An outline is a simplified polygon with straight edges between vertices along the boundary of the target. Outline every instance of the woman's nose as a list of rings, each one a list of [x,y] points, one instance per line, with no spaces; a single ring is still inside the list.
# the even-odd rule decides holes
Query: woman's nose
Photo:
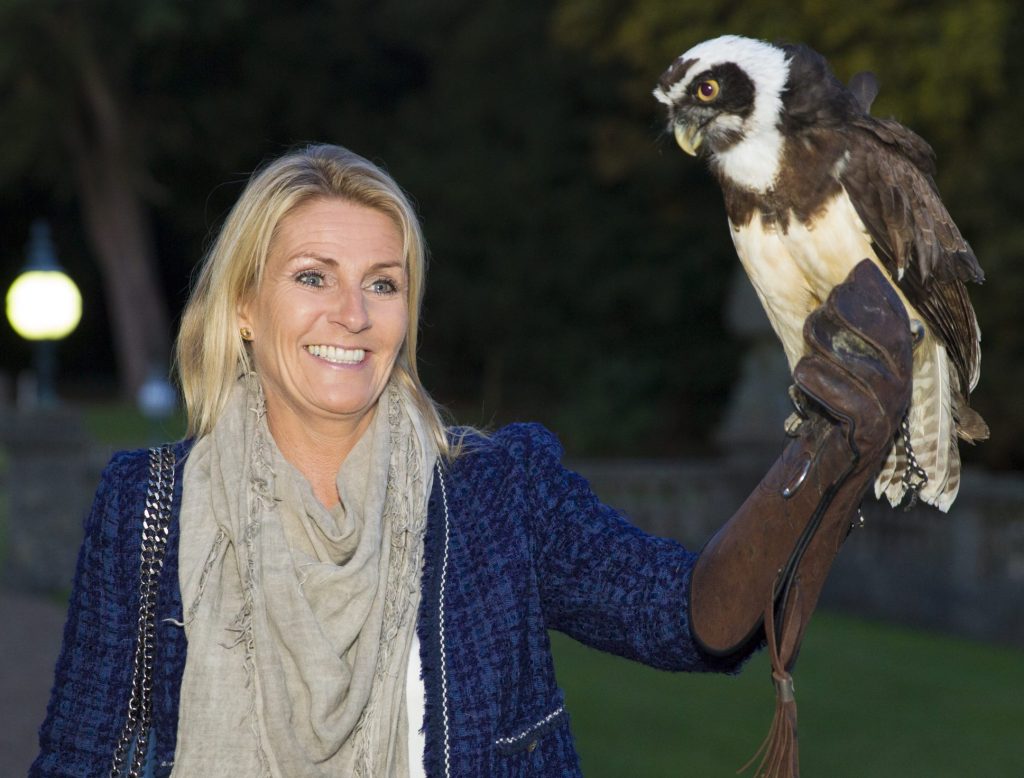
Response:
[[[340,290],[335,305],[335,309],[331,318],[352,332],[359,332],[369,327],[370,323],[369,315],[365,297],[361,288]]]

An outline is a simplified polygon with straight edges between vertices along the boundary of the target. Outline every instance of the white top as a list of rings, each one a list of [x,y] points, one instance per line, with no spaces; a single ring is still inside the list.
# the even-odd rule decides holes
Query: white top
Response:
[[[422,728],[424,723],[425,703],[425,688],[421,675],[420,648],[418,637],[414,632],[411,648],[406,683],[407,716],[409,724],[409,734],[408,739],[410,778],[427,778],[424,766],[425,746],[425,737]]]

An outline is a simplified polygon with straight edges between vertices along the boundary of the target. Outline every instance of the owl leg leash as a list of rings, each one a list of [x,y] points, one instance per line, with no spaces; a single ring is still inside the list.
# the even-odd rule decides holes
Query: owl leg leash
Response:
[[[885,460],[910,401],[912,344],[906,311],[881,274],[869,261],[861,262],[850,275],[808,319],[803,332],[810,351],[794,369],[794,379],[805,399],[807,418],[763,480],[735,514],[707,543],[695,564],[690,587],[690,627],[699,646],[714,656],[729,656],[763,639],[767,642],[777,700],[775,718],[764,744],[747,766],[760,759],[755,778],[794,778],[799,775],[796,705],[792,673],[806,628],[834,559],[852,527],[859,524],[859,507]]]

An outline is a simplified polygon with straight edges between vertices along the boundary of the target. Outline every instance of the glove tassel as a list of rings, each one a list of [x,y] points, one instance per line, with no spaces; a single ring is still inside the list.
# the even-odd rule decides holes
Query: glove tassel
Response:
[[[752,778],[799,778],[799,762],[796,706],[793,679],[781,657],[779,640],[776,634],[775,593],[773,592],[765,612],[764,623],[772,670],[772,676],[776,692],[776,708],[771,727],[768,734],[756,753],[737,773],[744,773],[760,756],[760,762]],[[800,611],[797,607],[786,608],[783,604],[784,619],[781,631],[784,635],[792,633],[791,617]],[[794,594],[798,598],[799,588],[797,583]]]

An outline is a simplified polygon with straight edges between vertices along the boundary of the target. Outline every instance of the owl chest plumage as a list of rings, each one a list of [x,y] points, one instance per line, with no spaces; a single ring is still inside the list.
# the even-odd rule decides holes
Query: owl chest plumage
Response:
[[[808,314],[821,304],[833,287],[842,282],[861,259],[868,258],[882,267],[872,247],[869,236],[845,191],[840,188],[816,213],[805,219],[792,211],[770,216],[760,209],[751,210],[745,223],[738,224],[730,218],[730,232],[740,260],[758,295],[775,331],[781,339],[791,369],[804,353],[802,326]]]

